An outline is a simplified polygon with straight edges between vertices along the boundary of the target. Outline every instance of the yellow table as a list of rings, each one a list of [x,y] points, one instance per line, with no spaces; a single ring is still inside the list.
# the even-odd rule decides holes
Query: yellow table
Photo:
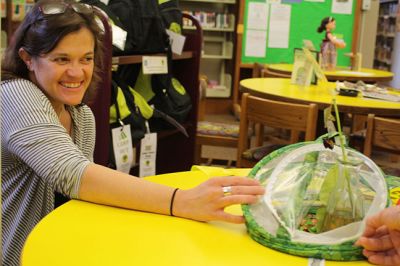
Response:
[[[339,80],[342,81],[357,81],[361,80],[365,82],[377,82],[388,81],[392,80],[393,76],[392,72],[366,68],[363,68],[359,71],[353,71],[348,68],[339,67],[334,71],[324,71],[325,74],[328,80],[333,81]],[[271,71],[284,74],[291,74],[293,69],[293,64],[270,64],[266,67]]]
[[[244,224],[238,225],[221,222],[204,223],[180,218],[121,209],[72,200],[52,212],[39,223],[30,235],[25,245],[22,256],[22,266],[82,265],[86,266],[150,265],[197,265],[202,266],[225,265],[234,266],[255,265],[308,266],[308,259],[289,255],[270,249],[259,244],[249,237]],[[160,183],[183,188],[190,188],[211,176],[232,174],[239,175],[247,175],[248,169],[229,170],[208,168],[206,171],[197,171],[169,174],[152,177],[147,179]],[[366,261],[350,262],[335,262],[327,261],[325,265],[369,265]],[[234,206],[229,210],[236,213],[241,213],[239,206]]]
[[[313,85],[306,87],[301,87],[297,85],[291,84],[290,79],[280,78],[251,78],[249,79],[245,79],[240,82],[241,90],[257,96],[275,100],[302,103],[316,103],[321,111],[322,110],[331,104],[334,93],[335,84],[333,81],[326,84]],[[400,117],[400,102],[392,102],[368,98],[364,98],[360,95],[357,97],[353,97],[336,95],[337,102],[340,112],[356,114],[367,114],[372,113],[377,115],[393,117]],[[390,92],[399,96],[400,92]]]

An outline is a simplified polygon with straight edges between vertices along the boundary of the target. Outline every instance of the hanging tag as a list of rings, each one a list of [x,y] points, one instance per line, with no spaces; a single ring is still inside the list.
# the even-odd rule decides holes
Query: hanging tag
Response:
[[[168,72],[167,56],[143,56],[143,61],[142,66],[143,70],[143,74],[167,74]]]
[[[139,177],[151,176],[156,174],[156,162],[157,140],[157,133],[148,133],[150,134],[145,134],[144,138],[141,140],[140,153]]]
[[[127,36],[127,32],[119,27],[113,24],[111,25],[112,29],[112,44],[122,50],[126,49],[125,48],[126,40]]]
[[[125,125],[117,128],[112,129],[112,133],[113,149],[115,157],[116,167],[117,170],[128,174],[133,163],[133,152],[130,126]]]
[[[181,55],[182,53],[186,38],[186,37],[180,34],[174,32],[167,29],[166,31],[169,36],[170,39],[172,52],[176,54]]]
[[[308,266],[324,266],[325,264],[325,259],[319,259],[313,258],[309,258],[308,262]]]

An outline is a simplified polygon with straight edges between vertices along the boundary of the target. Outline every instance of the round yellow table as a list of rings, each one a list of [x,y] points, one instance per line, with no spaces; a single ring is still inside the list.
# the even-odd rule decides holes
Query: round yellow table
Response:
[[[325,74],[328,80],[333,81],[339,80],[342,81],[358,81],[360,80],[366,82],[377,82],[388,81],[392,80],[393,76],[392,72],[366,68],[363,68],[359,71],[355,71],[345,68],[338,67],[335,71],[324,71]],[[293,64],[270,64],[266,66],[268,70],[278,73],[290,75],[293,69]]]
[[[247,233],[245,225],[238,225],[221,222],[204,223],[180,218],[128,210],[93,204],[81,201],[73,200],[54,210],[38,224],[30,235],[25,245],[22,256],[22,266],[53,266],[57,265],[92,266],[153,265],[169,265],[228,266],[260,265],[305,266],[310,265],[307,258],[288,255],[265,247],[252,240]],[[212,176],[223,175],[246,175],[249,170],[243,169],[224,170],[219,168],[219,170],[195,171],[162,175],[148,178],[156,182],[183,188],[190,188]],[[325,265],[369,265],[366,261],[348,262],[335,262],[327,261]],[[235,205],[229,211],[236,213],[241,213],[240,206]]]
[[[299,103],[316,103],[321,111],[322,110],[330,105],[333,97],[336,93],[334,90],[336,84],[332,82],[304,87],[292,84],[290,79],[282,78],[251,78],[240,81],[241,91],[250,93],[250,94],[274,100]],[[394,117],[400,117],[400,102],[392,102],[368,98],[363,98],[359,93],[359,96],[355,97],[336,95],[336,99],[340,112],[356,114],[367,114],[371,113],[376,115]],[[400,96],[400,92],[389,92],[391,93]]]

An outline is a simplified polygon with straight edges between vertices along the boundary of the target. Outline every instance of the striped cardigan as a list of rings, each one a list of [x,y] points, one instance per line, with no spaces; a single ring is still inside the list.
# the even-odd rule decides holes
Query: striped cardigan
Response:
[[[66,106],[73,120],[73,137],[71,138],[59,121],[57,115],[48,99],[38,87],[30,81],[22,79],[16,79],[1,82],[1,153],[2,231],[3,265],[18,265],[22,249],[28,235],[36,224],[46,215],[53,210],[54,202],[54,191],[59,192],[72,198],[77,198],[82,174],[87,165],[92,161],[95,141],[95,128],[94,117],[89,107],[85,105],[73,106]]]

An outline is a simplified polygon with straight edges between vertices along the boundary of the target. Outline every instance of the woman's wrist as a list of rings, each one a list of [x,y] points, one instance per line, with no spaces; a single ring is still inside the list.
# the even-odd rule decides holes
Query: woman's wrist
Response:
[[[176,194],[178,192],[179,188],[175,188],[171,196],[170,203],[169,212],[170,216],[175,216],[174,213],[174,206]]]
[[[188,206],[187,201],[188,201],[187,194],[188,190],[178,189],[175,193],[172,206],[173,207],[169,209],[173,212],[171,216],[186,218],[191,219],[191,209],[187,210]],[[171,200],[172,198],[172,193],[171,195]]]

